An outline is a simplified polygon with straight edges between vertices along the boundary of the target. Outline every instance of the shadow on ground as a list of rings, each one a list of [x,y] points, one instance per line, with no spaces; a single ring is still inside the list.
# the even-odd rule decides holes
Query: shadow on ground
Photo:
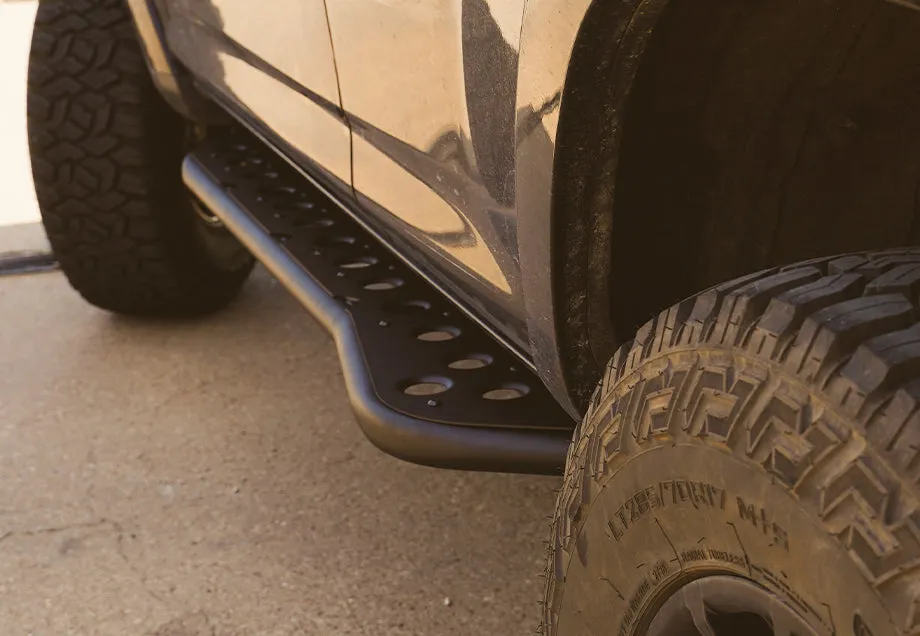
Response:
[[[361,435],[349,412],[333,344],[271,277],[259,271],[239,302],[223,314],[192,322],[152,322],[115,318],[83,304],[59,274],[4,279],[0,288],[0,312],[7,324],[0,334],[7,369],[14,370],[0,386],[0,595],[0,631],[5,633],[192,634],[530,634],[537,625],[545,528],[558,479],[439,471],[402,463],[377,451]]]

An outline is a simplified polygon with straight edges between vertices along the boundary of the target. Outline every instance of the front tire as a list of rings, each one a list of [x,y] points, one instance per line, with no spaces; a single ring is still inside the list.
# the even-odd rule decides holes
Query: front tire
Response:
[[[663,311],[612,358],[571,448],[553,522],[544,607],[545,635],[737,634],[915,634],[920,632],[920,377],[920,249],[911,249],[823,259],[750,275],[719,286]]]
[[[29,62],[27,104],[28,129],[34,182],[43,222],[51,245],[69,282],[89,303],[119,313],[160,316],[187,316],[209,313],[234,299],[253,266],[253,259],[226,229],[207,222],[196,212],[181,180],[181,163],[195,130],[164,102],[151,81],[125,0],[41,0],[37,13]]]

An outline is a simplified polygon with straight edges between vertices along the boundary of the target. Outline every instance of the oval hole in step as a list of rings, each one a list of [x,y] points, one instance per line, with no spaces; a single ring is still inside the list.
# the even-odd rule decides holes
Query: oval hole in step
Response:
[[[460,331],[458,328],[450,326],[441,326],[433,328],[427,329],[418,333],[416,337],[419,340],[427,342],[440,342],[452,340],[460,335]]]
[[[457,370],[473,370],[485,367],[492,363],[492,357],[485,354],[471,354],[462,358],[454,360],[448,364],[449,368]]]
[[[316,218],[312,216],[299,216],[292,221],[292,222],[295,227],[313,229],[322,229],[330,227],[334,225],[335,221],[327,217]]]
[[[431,308],[431,304],[427,301],[423,300],[414,299],[401,302],[392,303],[385,306],[385,311],[400,314],[419,314],[427,311]]]
[[[407,395],[418,396],[428,396],[441,394],[449,389],[451,385],[451,381],[447,378],[435,377],[427,377],[416,380],[404,382],[401,391]]]
[[[360,299],[356,297],[350,296],[334,296],[335,300],[349,307],[351,307],[359,303]]]
[[[402,279],[390,278],[389,279],[385,279],[370,281],[364,284],[363,288],[370,291],[385,291],[394,289],[402,285],[403,283]]]
[[[486,391],[482,395],[483,398],[488,400],[503,401],[518,399],[523,397],[529,393],[530,388],[526,385],[518,383],[504,383],[494,388]]]
[[[362,269],[373,266],[378,262],[376,258],[371,256],[364,256],[343,261],[338,264],[339,267],[347,270]]]
[[[356,241],[355,237],[348,235],[339,235],[335,236],[327,237],[317,241],[317,244],[324,246],[339,247],[353,245]]]

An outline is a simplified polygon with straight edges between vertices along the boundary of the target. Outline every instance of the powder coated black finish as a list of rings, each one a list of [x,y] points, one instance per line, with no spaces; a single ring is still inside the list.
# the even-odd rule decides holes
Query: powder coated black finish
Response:
[[[183,171],[187,185],[279,278],[336,339],[351,400],[360,424],[371,440],[386,451],[414,462],[443,467],[519,472],[560,473],[573,423],[536,376],[398,259],[317,188],[251,135],[237,132],[225,138],[208,140],[186,159]]]

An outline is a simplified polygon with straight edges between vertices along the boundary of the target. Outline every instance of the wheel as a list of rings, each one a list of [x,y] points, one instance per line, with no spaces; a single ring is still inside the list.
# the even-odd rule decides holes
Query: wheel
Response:
[[[201,133],[168,107],[152,84],[125,0],[42,0],[38,7],[29,62],[27,110],[30,148],[36,193],[50,244],[72,286],[90,303],[112,311],[136,315],[177,316],[203,314],[221,307],[234,298],[253,266],[253,259],[228,231],[205,214],[198,214],[181,181],[181,162],[190,143]]]
[[[544,606],[545,635],[810,635],[853,634],[859,636],[920,633],[920,356],[920,328],[917,303],[920,290],[920,248],[816,260],[746,276],[717,287],[667,309],[640,329],[633,343],[620,349],[610,362],[571,447],[552,525]]]

